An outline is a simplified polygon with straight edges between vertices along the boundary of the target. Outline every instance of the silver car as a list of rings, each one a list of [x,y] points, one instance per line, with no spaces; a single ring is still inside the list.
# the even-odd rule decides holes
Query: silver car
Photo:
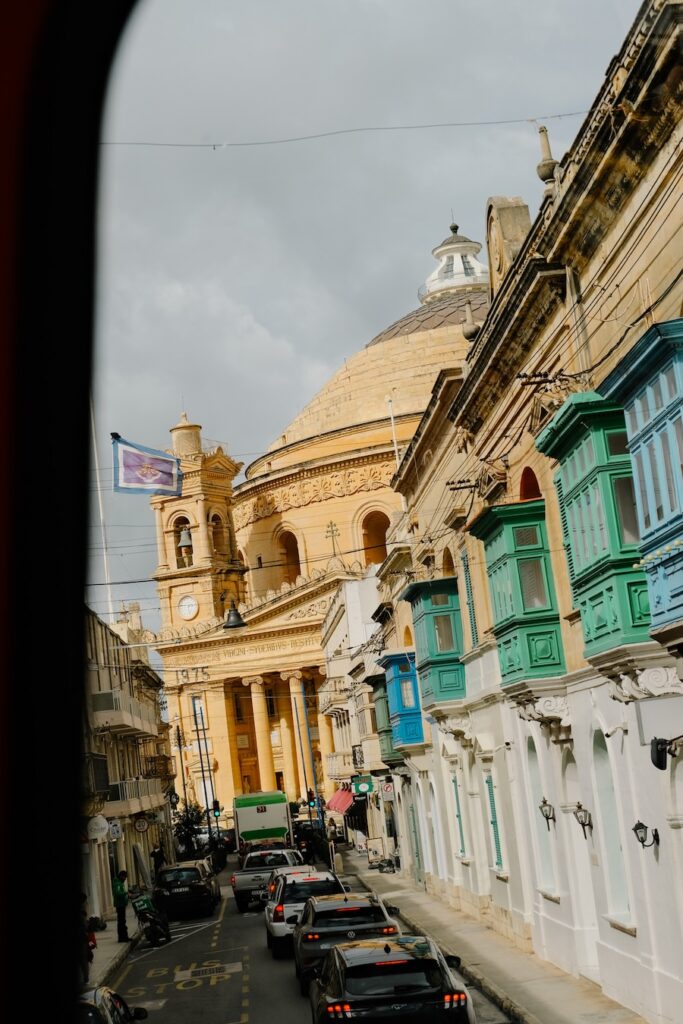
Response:
[[[286,873],[274,872],[273,880],[269,884],[274,886],[273,890],[267,889],[264,916],[266,931],[266,941],[274,959],[278,959],[282,957],[289,946],[292,933],[306,902],[310,897],[345,893],[347,888],[334,873],[328,870],[313,870],[304,865],[300,869]]]

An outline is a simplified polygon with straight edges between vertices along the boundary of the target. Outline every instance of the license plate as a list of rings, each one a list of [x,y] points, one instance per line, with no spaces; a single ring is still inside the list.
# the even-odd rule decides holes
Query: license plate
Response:
[[[190,891],[190,890],[189,886],[179,886],[181,887],[177,887],[173,890],[172,891],[176,893],[185,893]]]

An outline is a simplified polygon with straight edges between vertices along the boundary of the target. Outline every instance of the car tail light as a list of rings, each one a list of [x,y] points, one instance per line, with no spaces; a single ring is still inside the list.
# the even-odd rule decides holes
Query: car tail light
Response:
[[[274,892],[276,888],[276,884],[275,883],[271,883],[269,886],[269,892],[272,893]]]
[[[284,922],[284,904],[278,904],[274,910],[273,917],[273,921],[280,922]]]
[[[230,885],[235,888],[236,882],[236,876],[237,875],[233,874],[230,879]]]
[[[443,999],[443,1008],[446,1010],[453,1008],[465,1006],[467,999],[466,993],[461,992],[455,992],[453,993],[445,993]]]
[[[396,927],[392,926],[388,926],[383,928],[382,929],[382,934],[395,934],[397,931]]]
[[[320,939],[320,933],[306,933],[303,937],[304,941],[316,941]]]
[[[326,1007],[328,1019],[340,1019],[349,1018],[352,1016],[351,1007],[349,1003],[340,1004],[331,1004]]]

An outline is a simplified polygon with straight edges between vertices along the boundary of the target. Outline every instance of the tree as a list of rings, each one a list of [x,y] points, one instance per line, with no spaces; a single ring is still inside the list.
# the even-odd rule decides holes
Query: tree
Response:
[[[197,803],[185,803],[182,810],[178,811],[174,825],[174,834],[180,846],[188,856],[192,857],[196,855],[196,837],[204,822],[205,813]]]

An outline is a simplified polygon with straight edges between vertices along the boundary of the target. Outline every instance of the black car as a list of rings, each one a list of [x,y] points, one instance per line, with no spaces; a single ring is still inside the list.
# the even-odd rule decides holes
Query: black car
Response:
[[[173,918],[186,911],[212,913],[221,898],[219,882],[205,860],[192,860],[164,866],[158,873],[153,894],[153,901],[156,907],[168,917]]]
[[[398,913],[398,908],[387,905],[375,894],[347,892],[343,895],[310,895],[292,932],[296,974],[299,981],[302,995],[306,996],[315,966],[320,964],[332,947],[339,943],[346,943],[355,939],[387,937],[401,935],[401,930],[398,921],[390,915]]]
[[[328,953],[310,985],[310,998],[313,1024],[359,1017],[366,1021],[397,1022],[401,1024],[431,1024],[445,1013],[445,1021],[463,1024],[476,1024],[474,1009],[465,985],[455,971],[461,962],[458,957],[444,957],[435,942],[425,936],[404,936],[389,940],[371,939],[338,945]]]
[[[81,1024],[123,1024],[148,1018],[148,1014],[146,1009],[142,1007],[131,1008],[119,994],[104,985],[88,989],[81,994],[78,1006],[77,1021]]]

